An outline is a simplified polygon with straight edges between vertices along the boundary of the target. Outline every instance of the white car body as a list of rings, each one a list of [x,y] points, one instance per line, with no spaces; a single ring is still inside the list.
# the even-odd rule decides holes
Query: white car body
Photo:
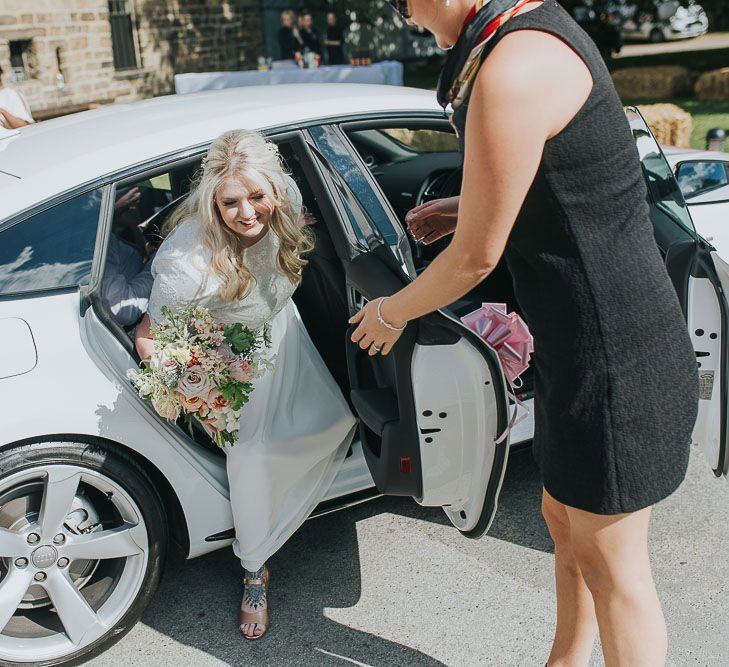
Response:
[[[133,625],[142,610],[130,611],[154,560],[153,508],[126,486],[124,475],[106,473],[103,461],[148,475],[163,502],[172,537],[181,542],[187,558],[229,545],[233,532],[224,457],[189,438],[177,425],[164,422],[136,395],[125,374],[137,364],[125,339],[97,307],[117,183],[202,156],[210,142],[223,131],[243,127],[267,132],[276,141],[292,141],[325,210],[326,226],[341,235],[339,257],[351,253],[344,265],[349,308],[401,286],[415,274],[403,229],[397,228],[394,241],[385,243],[365,207],[352,196],[346,172],[333,167],[316,138],[321,131],[338,140],[351,167],[394,227],[398,222],[345,130],[348,124],[448,126],[431,92],[386,86],[314,85],[246,88],[155,99],[68,116],[0,135],[0,253],[9,235],[87,193],[99,193],[98,234],[88,277],[78,284],[29,292],[16,287],[29,277],[21,267],[34,250],[32,246],[0,266],[0,552],[0,650],[0,661],[22,664],[88,659]],[[512,431],[504,445],[494,443],[510,419],[506,385],[497,354],[448,311],[428,316],[407,329],[392,354],[367,362],[391,369],[398,382],[369,386],[356,348],[349,346],[352,401],[364,426],[326,499],[340,506],[373,494],[375,481],[382,492],[414,496],[420,503],[443,507],[453,525],[474,537],[486,531],[495,511],[510,444],[529,442],[534,430],[532,413]],[[716,474],[727,474],[725,420],[726,377],[722,312],[728,307],[719,287],[729,287],[729,267],[700,245],[688,223],[665,218],[659,223],[699,253],[707,273],[688,276],[681,287],[690,330],[701,356],[704,392],[694,438],[706,452]],[[82,594],[96,569],[119,562],[115,587],[93,609]],[[51,614],[51,601],[63,627],[49,636],[24,635],[12,629],[36,613]],[[665,162],[641,117],[630,111],[641,158],[661,168]],[[12,524],[2,525],[4,515],[33,476],[35,510],[24,509]],[[101,504],[108,500],[124,521],[113,529],[88,517],[97,495]],[[94,566],[72,580],[65,569],[68,554]],[[68,517],[82,509],[89,525],[80,532],[67,529]],[[45,281],[64,271],[63,265],[42,265]],[[102,463],[84,464],[85,448]],[[711,340],[696,331],[718,332]]]

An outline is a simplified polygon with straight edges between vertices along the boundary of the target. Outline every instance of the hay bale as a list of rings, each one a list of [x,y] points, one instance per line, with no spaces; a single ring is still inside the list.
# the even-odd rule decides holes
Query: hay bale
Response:
[[[710,101],[722,101],[729,100],[729,67],[719,69],[703,73],[696,82],[694,89],[696,96],[699,100]]]
[[[691,74],[687,68],[680,66],[657,66],[655,67],[640,67],[619,69],[612,73],[612,80],[621,98],[638,99],[655,99],[685,96],[691,92]]]
[[[679,147],[689,147],[693,126],[692,115],[674,104],[663,103],[650,105],[642,105],[638,107],[659,143]]]

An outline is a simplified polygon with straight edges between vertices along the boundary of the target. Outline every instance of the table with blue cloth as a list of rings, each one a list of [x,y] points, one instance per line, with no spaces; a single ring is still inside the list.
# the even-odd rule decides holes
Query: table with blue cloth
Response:
[[[273,68],[265,71],[254,70],[235,72],[178,73],[174,78],[176,94],[185,94],[208,90],[215,90],[234,87],[291,83],[355,83],[403,85],[403,64],[396,61],[384,61],[366,66],[334,65],[308,69],[304,69],[294,66],[275,63]]]

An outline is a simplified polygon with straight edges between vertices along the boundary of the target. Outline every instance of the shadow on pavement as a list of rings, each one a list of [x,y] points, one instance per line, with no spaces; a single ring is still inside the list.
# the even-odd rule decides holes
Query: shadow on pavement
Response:
[[[344,608],[356,605],[361,595],[360,564],[356,528],[358,521],[386,512],[444,525],[450,525],[441,508],[424,508],[407,498],[382,498],[345,511],[308,521],[270,561],[272,624],[270,635],[258,642],[247,642],[237,634],[237,611],[242,591],[242,573],[239,563],[228,548],[167,570],[159,589],[142,620],[148,626],[178,642],[194,647],[230,665],[322,666],[347,664],[434,667],[442,663],[416,650],[345,626],[323,616],[324,608]],[[540,512],[541,486],[536,466],[529,451],[512,453],[502,491],[499,509],[488,536],[549,553],[553,546]]]
[[[487,536],[539,551],[552,553],[554,546],[541,513],[541,503],[542,487],[538,469],[530,449],[524,449],[514,452],[510,452],[507,470],[501,491],[496,515]],[[441,508],[423,507],[408,499],[392,498],[384,498],[368,505],[379,510],[447,526],[451,525]]]
[[[278,667],[307,665],[311,667],[353,664],[371,665],[440,667],[444,664],[414,649],[342,625],[323,616],[324,607],[345,608],[357,604],[361,593],[360,564],[355,522],[383,510],[361,506],[350,510],[308,521],[269,562],[271,573],[271,631],[263,640],[248,642],[238,635],[237,612],[242,592],[242,571],[239,562],[228,548],[168,569],[154,598],[141,619],[145,624],[175,641],[198,649],[230,665],[274,665]]]

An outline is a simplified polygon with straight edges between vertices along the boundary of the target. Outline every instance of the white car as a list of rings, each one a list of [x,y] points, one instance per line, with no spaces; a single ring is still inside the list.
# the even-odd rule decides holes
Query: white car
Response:
[[[386,86],[310,85],[234,89],[118,105],[33,125],[0,138],[0,571],[0,664],[59,664],[84,661],[104,650],[135,624],[153,594],[165,561],[174,552],[189,558],[229,545],[233,536],[224,457],[205,436],[160,419],[136,394],[125,373],[139,364],[129,331],[113,317],[104,299],[106,250],[112,234],[147,243],[158,241],[160,224],[186,193],[209,143],[223,131],[239,127],[262,130],[279,148],[316,220],[317,246],[295,298],[308,331],[361,421],[351,452],[319,512],[341,507],[381,493],[411,496],[424,505],[442,506],[451,522],[467,536],[481,536],[493,518],[507,460],[508,444],[494,444],[509,422],[510,408],[498,355],[457,318],[486,301],[499,301],[518,311],[505,265],[453,307],[411,323],[391,355],[371,357],[349,342],[347,318],[367,299],[397,290],[426,265],[443,244],[423,248],[410,242],[402,223],[404,212],[419,202],[460,191],[460,162],[456,140],[431,92]],[[627,111],[649,186],[656,236],[685,311],[699,360],[702,394],[694,440],[704,448],[715,474],[726,474],[726,323],[729,268],[696,236],[671,170],[639,113]],[[121,216],[114,203],[130,187],[140,188],[139,204]],[[528,443],[534,430],[531,415],[510,433],[511,445]],[[532,404],[531,380],[528,375],[519,396]]]
[[[654,43],[697,37],[708,33],[708,17],[702,6],[692,0],[686,6],[677,0],[643,0],[637,3],[630,0],[620,0],[611,6],[622,17],[622,36],[627,39],[647,40]]]
[[[670,147],[664,147],[664,152],[673,170],[692,217],[695,226],[699,234],[714,246],[722,258],[729,262],[729,153],[717,151],[708,151]]]

